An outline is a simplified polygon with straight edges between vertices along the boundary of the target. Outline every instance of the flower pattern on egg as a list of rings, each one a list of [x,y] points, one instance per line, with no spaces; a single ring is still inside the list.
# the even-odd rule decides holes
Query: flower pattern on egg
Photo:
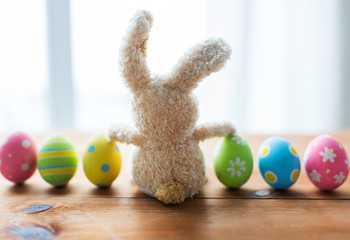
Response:
[[[241,162],[239,157],[237,157],[235,163],[233,160],[229,160],[229,163],[231,167],[227,168],[227,171],[230,172],[231,172],[231,177],[233,177],[237,175],[239,177],[241,177],[241,170],[242,172],[246,171],[245,162],[246,161],[243,161]]]
[[[320,182],[321,174],[319,173],[314,169],[313,168],[312,172],[309,173],[309,174],[312,179],[312,181],[316,182]]]
[[[340,175],[336,175],[334,176],[335,180],[335,184],[342,184],[342,183],[345,178],[345,176],[343,172],[342,171],[338,174]]]
[[[236,144],[244,146],[245,144],[245,142],[242,138],[242,137],[235,135],[236,136],[232,137],[232,140],[236,142]]]
[[[323,160],[321,161],[326,162],[329,160],[332,163],[334,163],[336,156],[336,154],[335,154],[333,149],[332,148],[330,149],[327,147],[325,147],[324,150],[324,152],[319,152],[320,155],[323,156]]]
[[[344,161],[347,166],[347,169],[350,169],[350,163],[348,159],[347,159]]]

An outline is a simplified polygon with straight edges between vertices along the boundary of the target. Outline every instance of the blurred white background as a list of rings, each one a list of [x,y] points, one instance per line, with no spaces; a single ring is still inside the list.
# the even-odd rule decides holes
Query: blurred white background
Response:
[[[350,127],[350,1],[344,0],[192,0],[151,1],[75,0],[71,1],[63,0],[1,0],[0,5],[0,132],[20,130],[38,132],[56,128],[68,128],[86,132],[104,131],[114,123],[131,123],[130,102],[131,96],[123,85],[118,68],[118,53],[121,40],[132,16],[137,9],[148,9],[154,14],[154,22],[148,45],[148,64],[154,73],[168,72],[188,47],[211,36],[222,37],[232,46],[233,54],[225,69],[206,78],[195,91],[200,101],[200,122],[222,120],[230,120],[240,132],[257,133],[321,133]]]

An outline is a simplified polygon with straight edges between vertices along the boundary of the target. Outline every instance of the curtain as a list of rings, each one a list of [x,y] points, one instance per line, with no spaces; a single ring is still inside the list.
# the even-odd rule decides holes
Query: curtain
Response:
[[[45,21],[44,0],[27,1],[25,0],[17,0],[13,1],[0,1],[0,132],[23,131],[42,131],[50,128],[48,114],[49,106],[48,104],[46,60]]]
[[[349,23],[349,3],[345,1],[317,0],[304,1],[300,0],[270,0],[224,1],[208,1],[208,10],[209,34],[214,35],[221,35],[230,42],[233,48],[233,58],[225,70],[226,83],[217,83],[231,86],[224,97],[222,95],[220,101],[229,101],[229,116],[241,131],[249,132],[274,133],[295,133],[326,132],[342,128],[349,127],[349,53]]]
[[[256,133],[322,133],[350,127],[350,1],[344,0],[198,0],[189,1],[185,0],[171,1],[152,0],[148,1],[137,0],[123,1],[73,0],[67,10],[71,20],[71,49],[72,89],[48,88],[56,85],[47,72],[50,67],[47,58],[48,47],[55,48],[59,54],[59,46],[47,45],[46,27],[49,17],[45,18],[45,1],[39,0],[31,2],[17,0],[13,1],[1,1],[0,7],[0,132],[22,130],[33,132],[63,127],[50,122],[57,108],[64,110],[64,106],[53,107],[49,97],[54,94],[71,100],[75,110],[71,116],[73,128],[79,131],[90,132],[104,131],[114,123],[131,123],[131,95],[123,85],[118,67],[118,50],[130,18],[137,9],[148,8],[154,15],[154,22],[148,45],[148,63],[153,73],[167,73],[187,48],[204,39],[214,36],[224,38],[232,47],[232,57],[224,69],[203,80],[195,91],[200,103],[200,122],[227,120],[232,122],[239,132]]]

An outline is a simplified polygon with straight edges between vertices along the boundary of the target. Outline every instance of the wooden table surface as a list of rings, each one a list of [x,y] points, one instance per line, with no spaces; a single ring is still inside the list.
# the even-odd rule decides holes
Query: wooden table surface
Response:
[[[201,193],[179,205],[168,206],[143,194],[129,178],[128,164],[130,160],[132,147],[120,144],[123,160],[123,167],[120,175],[109,189],[98,189],[88,181],[83,172],[81,156],[87,140],[91,135],[63,131],[74,143],[80,156],[78,171],[66,188],[54,188],[42,180],[38,172],[23,185],[17,186],[0,176],[0,239],[164,239],[271,239],[350,239],[350,180],[333,192],[323,192],[314,187],[307,177],[303,168],[299,180],[288,191],[274,191],[265,183],[257,168],[256,156],[259,146],[269,136],[243,135],[251,147],[254,157],[255,168],[249,181],[238,190],[229,190],[218,181],[212,167],[214,149],[219,139],[211,139],[202,144],[208,167],[208,180]],[[285,137],[292,142],[301,157],[307,145],[314,136],[296,136],[290,135]],[[344,131],[332,134],[350,151],[350,132]],[[28,213],[24,209],[35,204],[49,204],[53,206],[50,210],[34,213]],[[39,147],[50,133],[33,135],[35,141]],[[272,190],[270,196],[258,197],[253,194],[262,189]],[[0,141],[6,137],[2,133]]]

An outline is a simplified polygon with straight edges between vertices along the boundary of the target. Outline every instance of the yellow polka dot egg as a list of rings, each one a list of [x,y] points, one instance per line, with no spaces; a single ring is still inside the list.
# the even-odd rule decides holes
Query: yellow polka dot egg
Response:
[[[83,160],[83,166],[85,174],[90,182],[101,188],[110,186],[117,177],[121,169],[121,154],[117,143],[112,141],[108,142],[106,137],[104,133],[101,133],[94,136],[89,140],[87,145],[84,151]]]
[[[38,160],[37,164],[40,174],[44,180],[54,186],[58,187],[65,186],[71,179],[74,175],[77,169],[78,161],[77,154],[75,149],[72,143],[68,137],[62,134],[53,134],[47,139],[41,147],[38,154]]]
[[[286,189],[293,185],[297,180],[299,176],[300,172],[300,160],[296,150],[290,142],[285,139],[281,137],[273,136],[264,141],[259,150],[258,158],[259,160],[259,166],[260,172],[265,181],[271,186],[276,189],[280,189],[281,190]]]

